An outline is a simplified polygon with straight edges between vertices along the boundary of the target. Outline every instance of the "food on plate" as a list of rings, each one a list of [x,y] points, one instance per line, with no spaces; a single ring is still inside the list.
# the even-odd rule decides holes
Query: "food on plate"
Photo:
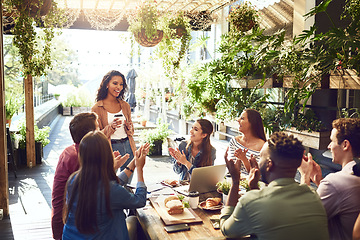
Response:
[[[206,199],[206,208],[209,208],[214,207],[220,204],[221,202],[221,198],[210,198]]]
[[[167,209],[167,211],[170,215],[174,214],[178,214],[183,213],[184,210],[183,205],[179,198],[176,196],[169,196],[171,197],[167,197],[164,201],[165,205]]]
[[[170,196],[166,198],[165,197],[164,203],[166,206],[167,202],[174,200],[179,200],[180,201],[179,197],[175,195],[171,195],[173,196]]]
[[[164,183],[171,186],[175,186],[179,183],[178,182],[177,180],[167,179],[162,182]]]

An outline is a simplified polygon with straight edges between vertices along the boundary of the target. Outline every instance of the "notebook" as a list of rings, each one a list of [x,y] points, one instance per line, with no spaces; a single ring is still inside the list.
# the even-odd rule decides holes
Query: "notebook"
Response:
[[[205,167],[201,167],[193,169],[191,176],[190,183],[189,185],[185,185],[177,187],[175,187],[172,189],[184,195],[188,196],[189,192],[196,191],[200,193],[204,193],[214,191],[216,190],[216,183],[224,179],[225,172],[226,168],[225,164],[221,165],[218,165]]]

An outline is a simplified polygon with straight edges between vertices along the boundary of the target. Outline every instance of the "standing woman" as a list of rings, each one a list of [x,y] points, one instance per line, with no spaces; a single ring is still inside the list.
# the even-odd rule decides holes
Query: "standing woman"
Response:
[[[101,131],[92,131],[85,135],[79,145],[79,158],[80,168],[69,177],[66,187],[64,213],[63,217],[65,224],[63,231],[63,239],[129,239],[129,235],[123,210],[143,207],[146,203],[146,187],[144,183],[143,170],[145,159],[149,149],[149,144],[142,146],[136,151],[135,162],[138,180],[135,194],[131,193],[122,186],[118,177],[116,176],[114,168],[114,156],[110,145],[106,136]]]
[[[97,113],[98,117],[99,128],[111,142],[112,149],[115,151],[119,151],[122,156],[128,153],[130,155],[128,160],[121,167],[121,172],[133,158],[136,147],[133,138],[134,131],[131,116],[130,105],[124,101],[124,97],[127,87],[124,75],[118,71],[112,70],[104,76],[97,93],[96,103],[92,108],[93,112]]]
[[[259,112],[253,109],[245,109],[240,116],[238,120],[239,126],[239,130],[242,134],[231,139],[229,145],[229,159],[239,159],[242,161],[241,168],[241,172],[247,174],[249,173],[250,167],[249,159],[253,154],[258,162],[259,161],[260,151],[266,140],[266,138],[262,120],[261,116]]]
[[[173,169],[177,174],[180,174],[180,180],[189,180],[193,169],[199,167],[209,166],[213,165],[216,157],[216,150],[210,143],[210,137],[213,131],[213,126],[209,120],[203,119],[198,119],[193,125],[190,131],[190,139],[187,141],[182,141],[180,144],[178,149],[169,148],[170,155],[174,158],[174,162]]]

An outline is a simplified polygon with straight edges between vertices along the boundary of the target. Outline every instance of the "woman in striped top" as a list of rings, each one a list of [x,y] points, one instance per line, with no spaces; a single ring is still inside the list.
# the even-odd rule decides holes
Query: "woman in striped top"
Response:
[[[239,130],[242,134],[231,139],[229,145],[229,149],[228,153],[229,155],[229,159],[239,159],[242,161],[241,170],[242,173],[248,174],[250,168],[250,164],[248,160],[253,154],[258,161],[259,159],[260,151],[266,140],[264,129],[261,116],[259,112],[253,109],[245,109],[240,116],[238,120],[239,126]]]

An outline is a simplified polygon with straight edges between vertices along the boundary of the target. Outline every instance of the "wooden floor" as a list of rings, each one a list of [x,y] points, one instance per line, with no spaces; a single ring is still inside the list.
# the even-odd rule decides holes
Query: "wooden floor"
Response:
[[[0,240],[14,239],[18,240],[37,239],[52,239],[51,225],[50,221],[51,213],[51,191],[53,182],[53,178],[58,158],[63,149],[72,143],[72,141],[68,128],[71,117],[59,117],[51,127],[50,142],[44,149],[43,163],[30,169],[23,166],[19,166],[16,179],[13,173],[9,168],[9,206],[10,216],[0,222]]]

